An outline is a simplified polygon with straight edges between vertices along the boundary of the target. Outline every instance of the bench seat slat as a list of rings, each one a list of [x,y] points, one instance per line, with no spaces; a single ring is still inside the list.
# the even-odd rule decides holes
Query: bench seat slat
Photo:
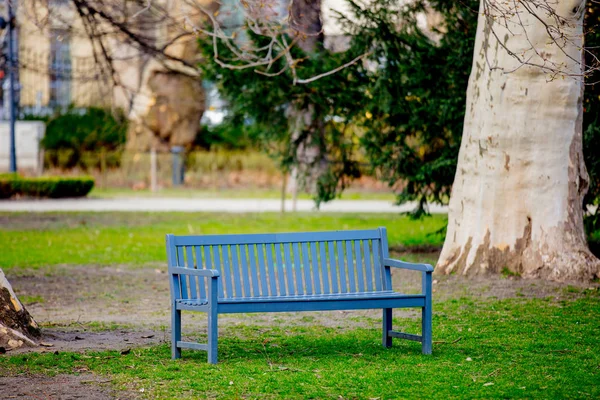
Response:
[[[187,281],[187,276],[183,275],[179,276],[181,292],[181,297],[186,298],[190,297],[189,296]],[[184,249],[183,247],[178,247],[177,249],[177,253],[178,265],[183,266],[181,267],[185,266]]]
[[[220,249],[221,253],[220,259],[223,261],[223,273],[222,278],[225,282],[226,293],[226,297],[231,298],[233,293],[232,276],[229,255],[228,246],[213,246],[213,250],[214,248]],[[218,249],[215,255],[215,259],[217,256],[219,251]]]
[[[375,281],[375,287],[377,291],[381,291],[383,287],[382,286],[382,273],[381,258],[379,246],[380,246],[379,240],[372,240],[373,258],[374,269]]]
[[[308,243],[304,242],[306,243],[302,243],[302,267],[304,274],[305,289],[304,293],[311,295],[313,292],[311,274],[311,266],[309,258]]]
[[[196,264],[198,269],[202,269],[203,268],[203,264],[202,251],[200,246],[194,246],[194,250],[196,257]],[[198,286],[200,299],[206,297],[205,283],[203,279],[199,279]]]
[[[340,281],[340,290],[343,294],[348,292],[347,283],[346,277],[347,277],[348,268],[345,264],[345,259],[344,255],[343,242],[341,241],[336,241],[337,253],[337,263]]]
[[[365,292],[364,275],[364,267],[362,258],[361,245],[362,241],[355,240],[354,243],[355,257],[356,265],[355,263],[356,268],[357,282],[357,292]]]
[[[295,274],[296,290],[296,294],[305,294],[302,278],[302,272],[301,270],[303,265],[300,258],[299,243],[293,243],[292,246],[294,261],[293,266]]]
[[[248,247],[250,266],[250,271],[252,282],[252,288],[253,296],[257,297],[261,296],[258,281],[258,271],[256,261],[256,245],[250,245],[246,247]]]
[[[356,284],[356,268],[354,262],[354,258],[352,248],[352,241],[345,241],[346,255],[347,271],[349,287],[349,292],[357,292],[358,290]]]
[[[319,279],[319,266],[317,252],[317,242],[310,242],[310,248],[312,260],[312,271],[313,279],[314,293],[318,294],[322,293],[321,290],[321,285]]]
[[[231,301],[224,303],[219,303],[218,310],[219,314],[236,313],[275,312],[325,311],[342,310],[377,309],[384,308],[424,307],[426,301],[424,296],[404,296],[381,298],[376,297],[364,298],[349,296],[340,299],[332,298],[313,299],[305,301],[298,300],[282,301],[280,297],[273,301],[260,301],[258,298],[251,301]]]
[[[190,293],[191,298],[198,298],[197,280],[197,276],[188,276],[189,281]],[[187,268],[191,269],[195,269],[193,253],[193,249],[192,246],[186,246],[186,256]],[[198,268],[201,268],[200,263],[198,263]],[[204,282],[201,279],[200,284]]]
[[[290,243],[283,243],[284,251],[284,262],[286,279],[288,292],[291,296],[296,294],[293,275],[293,261],[291,257]]]
[[[285,282],[284,267],[283,268],[282,253],[283,253],[281,244],[275,244],[274,247],[276,257],[277,273],[276,279],[279,284],[279,295],[284,296],[287,294]]]
[[[373,277],[371,265],[371,259],[370,244],[368,240],[363,241],[364,258],[366,274],[367,286],[367,290],[372,292],[373,288]]]
[[[242,278],[244,294],[244,297],[248,297],[252,296],[250,286],[250,277],[248,265],[248,260],[247,253],[249,250],[249,245],[243,245],[239,246],[240,258],[240,263],[242,274]],[[236,297],[241,297],[238,293]]]
[[[234,284],[234,292],[231,297],[238,297],[243,296],[241,282],[241,273],[239,265],[239,245],[233,245],[228,247],[231,255],[231,265]]]
[[[327,241],[327,248],[328,252],[327,257],[327,263],[326,268],[330,270],[331,280],[331,292],[335,293],[339,293],[338,286],[338,279],[336,258],[335,254],[334,245],[334,241]]]
[[[266,245],[263,245],[265,248],[269,278],[270,288],[270,295],[277,295],[277,284],[276,275],[273,258],[273,246],[270,244]]]

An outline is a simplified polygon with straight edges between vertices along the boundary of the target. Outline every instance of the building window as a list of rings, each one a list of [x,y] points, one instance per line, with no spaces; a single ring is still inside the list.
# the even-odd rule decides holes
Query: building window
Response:
[[[70,35],[68,31],[63,29],[52,29],[50,32],[50,61],[49,66],[50,88],[49,104],[53,107],[61,107],[66,108],[72,103],[71,92],[72,68],[70,46]]]

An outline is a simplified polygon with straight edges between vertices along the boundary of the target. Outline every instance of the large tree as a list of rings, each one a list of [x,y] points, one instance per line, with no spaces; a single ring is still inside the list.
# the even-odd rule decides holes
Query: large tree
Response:
[[[508,270],[526,277],[537,277],[558,280],[589,280],[600,276],[600,262],[588,250],[584,231],[582,202],[589,184],[582,151],[583,89],[583,19],[586,3],[581,0],[557,1],[536,0],[513,2],[481,0],[473,63],[468,89],[464,130],[450,203],[447,235],[437,268],[437,272],[469,275]]]
[[[17,348],[26,345],[35,345],[35,341],[40,335],[40,331],[35,321],[19,301],[6,277],[0,268],[0,347],[5,349]]]

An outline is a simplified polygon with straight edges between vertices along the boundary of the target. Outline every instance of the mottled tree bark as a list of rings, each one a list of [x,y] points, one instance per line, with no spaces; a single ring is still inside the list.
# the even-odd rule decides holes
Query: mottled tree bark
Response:
[[[26,309],[25,309],[16,296],[10,284],[6,278],[2,270],[0,268],[0,346],[6,349],[17,348],[23,346],[36,346],[35,340],[40,337],[40,331],[36,323]]]
[[[500,272],[506,269],[521,276],[560,280],[590,280],[600,276],[600,262],[588,251],[583,224],[582,200],[588,188],[588,177],[583,160],[582,147],[583,84],[582,79],[582,15],[585,9],[585,0],[568,0],[553,3],[555,13],[566,21],[559,27],[569,41],[551,41],[544,23],[554,23],[549,15],[541,12],[536,17],[524,10],[520,2],[515,2],[517,12],[510,16],[500,16],[495,20],[480,13],[473,64],[468,90],[464,131],[450,204],[447,235],[436,272],[469,275]],[[561,66],[558,74],[538,65]],[[525,65],[507,50],[521,57],[534,65]],[[508,18],[509,31],[499,22],[501,18]]]
[[[299,188],[316,194],[316,180],[323,171],[325,167],[324,155],[320,148],[315,142],[319,142],[316,136],[323,135],[324,124],[315,117],[314,105],[300,100],[303,104],[292,103],[289,111],[290,131],[296,162],[291,171],[290,190],[296,195]],[[293,0],[290,7],[290,26],[299,46],[307,55],[311,56],[323,46],[324,35],[321,14],[321,0]]]

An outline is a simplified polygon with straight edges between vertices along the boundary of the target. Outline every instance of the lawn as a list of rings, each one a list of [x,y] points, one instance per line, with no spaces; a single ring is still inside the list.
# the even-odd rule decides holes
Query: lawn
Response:
[[[147,189],[139,190],[134,190],[127,188],[116,188],[112,187],[106,188],[94,187],[89,196],[93,198],[123,198],[140,197],[199,198],[229,198],[244,199],[248,198],[253,199],[281,199],[281,189],[243,188],[219,189],[202,190],[187,187],[175,188],[172,187],[159,189],[156,193]],[[355,190],[349,189],[342,194],[341,200],[381,200],[393,202],[396,198],[393,193],[383,191],[379,192],[375,191],[371,192],[362,190]],[[312,199],[311,195],[303,192],[298,194],[298,199]],[[292,195],[288,192],[285,199],[292,199]]]
[[[43,266],[62,264],[84,264],[95,265],[118,264],[143,265],[150,262],[165,263],[166,257],[164,239],[166,233],[189,234],[257,233],[274,232],[332,230],[343,229],[370,229],[382,226],[388,227],[388,235],[391,248],[418,246],[441,246],[444,237],[435,233],[443,228],[446,222],[446,216],[438,215],[421,220],[413,220],[408,217],[395,214],[383,214],[371,215],[361,214],[269,213],[240,215],[230,214],[196,213],[0,213],[0,268],[7,270],[15,268],[35,268]]]
[[[54,351],[0,355],[0,376],[11,378],[17,375],[59,377],[94,374],[117,388],[124,397],[165,398],[328,399],[469,398],[600,398],[600,291],[597,285],[563,286],[542,281],[524,281],[512,276],[468,279],[457,276],[438,276],[434,285],[433,356],[422,356],[419,343],[395,340],[393,349],[382,348],[379,313],[336,312],[314,315],[271,314],[272,318],[254,314],[224,321],[219,340],[219,365],[208,365],[205,352],[184,351],[182,360],[171,361],[169,344],[158,341],[148,347],[131,347],[131,351]],[[396,215],[308,214],[250,214],[246,215],[167,213],[0,213],[0,266],[48,332],[77,329],[82,338],[89,331],[153,330],[157,339],[168,322],[168,283],[165,275],[155,271],[165,264],[164,233],[212,233],[352,229],[387,226],[391,245],[399,249],[440,248],[442,236],[433,234],[446,224],[443,215],[417,221]],[[393,321],[396,329],[412,333],[420,333],[420,317],[417,312],[397,312]],[[183,330],[195,339],[204,340],[205,322],[200,314]],[[142,319],[162,319],[155,326],[136,327],[136,321],[126,316],[144,304]],[[435,253],[402,254],[411,260],[435,263]],[[104,314],[96,321],[85,316]],[[404,277],[394,274],[394,284]],[[418,287],[417,275],[411,285]]]
[[[594,289],[575,300],[521,299],[475,301],[467,297],[435,304],[433,356],[421,356],[419,344],[397,340],[391,350],[382,348],[376,320],[372,329],[358,328],[347,331],[322,326],[288,327],[281,323],[268,328],[249,325],[238,325],[235,335],[222,336],[220,343],[220,362],[216,367],[206,364],[206,353],[185,351],[183,359],[171,362],[169,345],[135,349],[125,355],[115,351],[109,352],[26,354],[0,359],[0,374],[31,373],[70,374],[90,371],[110,378],[118,387],[132,389],[150,398],[340,399],[455,398],[599,398],[600,348],[597,336],[600,299],[598,291]],[[417,331],[417,319],[395,318],[395,325],[410,331]]]

